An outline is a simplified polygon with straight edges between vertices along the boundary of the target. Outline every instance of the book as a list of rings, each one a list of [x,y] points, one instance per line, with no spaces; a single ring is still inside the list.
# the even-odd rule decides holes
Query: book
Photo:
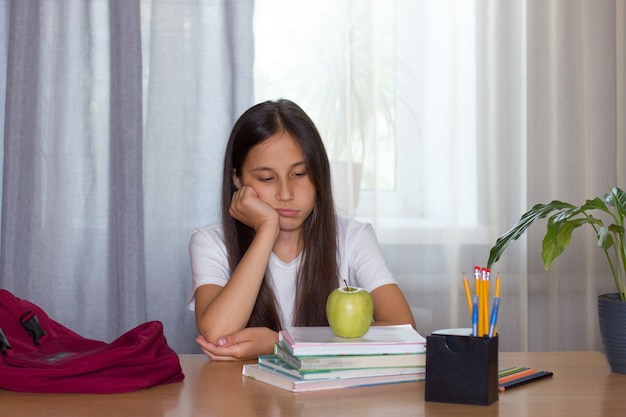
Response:
[[[400,354],[368,355],[334,355],[294,356],[282,343],[278,342],[274,348],[274,356],[282,361],[294,369],[301,371],[311,371],[334,370],[380,367],[414,367],[425,366],[425,362],[426,356],[424,352],[420,353]]]
[[[393,326],[371,326],[364,336],[357,338],[344,338],[335,336],[329,326],[305,327],[289,327],[279,332],[279,342],[283,344],[291,354],[297,357],[304,356],[335,355],[399,354],[418,353],[425,353],[426,339],[422,336],[409,325],[397,325]]]
[[[340,379],[366,377],[384,375],[425,373],[425,367],[394,367],[372,368],[348,369],[310,371],[299,371],[291,367],[273,355],[264,355],[258,357],[258,364],[261,369],[269,369],[295,378],[301,380],[315,380]]]
[[[549,371],[542,371],[524,367],[514,367],[500,370],[498,374],[499,388],[500,392],[511,388],[531,382],[544,378],[553,376],[553,372]]]
[[[382,375],[366,377],[338,379],[312,380],[301,380],[266,368],[262,368],[257,364],[244,364],[242,370],[242,375],[252,380],[259,381],[292,392],[303,392],[356,387],[407,382],[419,381],[425,379],[425,374],[421,373],[388,375]]]

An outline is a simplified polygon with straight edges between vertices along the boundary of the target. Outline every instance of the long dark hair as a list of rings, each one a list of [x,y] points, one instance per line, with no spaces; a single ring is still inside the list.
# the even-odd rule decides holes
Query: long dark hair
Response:
[[[225,241],[231,274],[238,264],[250,245],[255,233],[253,229],[232,217],[229,212],[232,196],[237,190],[233,180],[233,173],[240,177],[243,164],[249,152],[254,146],[279,133],[286,131],[299,143],[305,159],[308,174],[315,188],[316,200],[312,214],[304,221],[303,234],[303,251],[297,279],[293,324],[299,326],[317,326],[328,325],[325,312],[326,298],[338,285],[337,246],[337,228],[332,191],[329,161],[320,135],[312,120],[298,105],[288,100],[283,99],[276,101],[267,101],[251,107],[235,123],[226,148],[223,173],[221,210]],[[259,291],[255,305],[248,323],[248,327],[268,327],[277,331],[282,327],[274,293],[265,276]]]

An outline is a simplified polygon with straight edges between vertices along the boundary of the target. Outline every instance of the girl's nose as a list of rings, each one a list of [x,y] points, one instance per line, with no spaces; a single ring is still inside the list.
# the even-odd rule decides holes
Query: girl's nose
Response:
[[[282,201],[289,201],[293,199],[294,195],[292,190],[288,181],[281,181],[278,187],[278,188],[276,196],[277,200]]]

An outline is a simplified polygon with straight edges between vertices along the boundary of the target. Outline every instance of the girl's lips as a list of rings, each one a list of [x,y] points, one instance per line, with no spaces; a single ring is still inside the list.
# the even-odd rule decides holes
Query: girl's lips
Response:
[[[297,210],[289,209],[276,209],[276,210],[281,217],[294,217],[298,214]]]

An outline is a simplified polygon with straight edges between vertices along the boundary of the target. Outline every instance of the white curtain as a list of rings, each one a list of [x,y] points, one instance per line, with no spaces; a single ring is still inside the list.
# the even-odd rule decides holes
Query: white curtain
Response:
[[[53,318],[84,336],[110,341],[136,325],[149,320],[162,320],[170,345],[178,352],[200,352],[194,341],[197,332],[193,315],[185,306],[191,280],[187,247],[192,229],[217,219],[219,176],[222,154],[232,123],[252,102],[252,75],[253,55],[252,29],[253,1],[133,0],[0,0],[0,86],[3,127],[3,174],[0,286],[40,305]]]
[[[614,185],[625,187],[624,171],[626,135],[624,131],[624,81],[626,74],[623,58],[626,41],[624,34],[624,0],[604,1],[551,2],[529,1],[527,11],[527,77],[527,118],[526,123],[527,153],[527,204],[556,198],[581,204],[586,198],[601,197]],[[599,293],[616,291],[604,256],[596,246],[591,229],[577,231],[570,250],[557,260],[550,272],[544,273],[539,253],[543,229],[532,230],[527,242],[528,270],[528,318],[529,324],[528,345],[530,349],[596,349],[600,347],[597,322],[596,299]]]
[[[577,203],[608,192],[607,185],[624,186],[624,2],[619,0],[584,1],[408,0],[382,1],[314,1],[285,4],[279,0],[257,0],[255,19],[255,100],[284,96],[296,100],[312,115],[323,135],[333,163],[337,203],[343,211],[374,224],[390,266],[409,299],[420,332],[426,334],[436,329],[469,325],[461,278],[463,273],[472,274],[473,265],[485,266],[490,246],[534,203],[560,199]],[[612,289],[612,281],[592,238],[578,242],[545,273],[539,252],[545,223],[536,225],[525,238],[511,245],[492,273],[502,273],[503,300],[499,327],[501,350],[553,350],[600,349],[595,302],[598,294]]]

